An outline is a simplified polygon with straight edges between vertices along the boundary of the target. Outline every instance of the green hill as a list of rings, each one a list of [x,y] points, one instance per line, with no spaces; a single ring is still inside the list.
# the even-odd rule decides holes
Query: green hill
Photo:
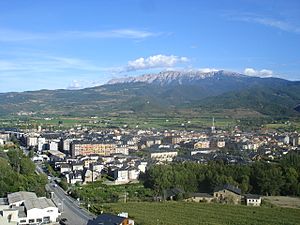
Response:
[[[0,94],[0,116],[34,112],[38,114],[76,116],[102,115],[114,113],[145,114],[182,114],[188,111],[196,111],[200,113],[217,111],[221,112],[228,109],[239,109],[251,111],[255,114],[261,114],[274,116],[298,116],[300,100],[300,82],[294,82],[276,78],[265,78],[251,77],[229,72],[219,71],[212,74],[182,74],[179,72],[171,72],[153,75],[156,79],[146,76],[151,80],[146,82],[140,82],[138,78],[129,82],[125,81],[89,88],[78,90],[45,90],[16,93],[4,93]]]

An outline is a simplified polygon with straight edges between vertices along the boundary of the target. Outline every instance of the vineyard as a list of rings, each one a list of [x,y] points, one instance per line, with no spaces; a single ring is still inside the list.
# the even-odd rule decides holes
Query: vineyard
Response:
[[[104,205],[106,210],[114,213],[125,212],[129,213],[130,218],[134,219],[137,225],[182,225],[191,224],[195,225],[199,224],[214,225],[222,224],[227,225],[252,225],[257,224],[264,225],[293,225],[300,224],[300,209],[296,209],[275,207],[253,207],[202,203],[171,202],[157,203],[143,203],[139,203],[113,203]]]

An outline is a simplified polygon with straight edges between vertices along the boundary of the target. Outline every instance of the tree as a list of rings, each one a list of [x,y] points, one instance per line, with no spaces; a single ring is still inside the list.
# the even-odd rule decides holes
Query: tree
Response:
[[[35,172],[35,168],[36,168],[34,163],[27,157],[25,158],[23,158],[20,163],[20,172],[21,174],[25,174],[26,175],[31,174]]]
[[[298,178],[299,180],[299,175],[296,170],[295,168],[291,167],[288,167],[284,168],[284,184],[282,187],[282,191],[281,189],[282,194],[287,195],[295,195],[299,194],[298,189],[299,183]]]

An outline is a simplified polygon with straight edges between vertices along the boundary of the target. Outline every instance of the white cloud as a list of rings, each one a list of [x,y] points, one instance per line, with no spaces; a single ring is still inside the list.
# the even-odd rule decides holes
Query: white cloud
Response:
[[[68,85],[67,89],[74,90],[83,88],[83,87],[80,83],[79,81],[75,80],[74,79],[71,83],[70,85],[69,83],[69,87]]]
[[[154,36],[158,36],[162,33],[156,33],[148,31],[135,29],[115,29],[111,30],[89,31],[68,31],[48,33],[30,32],[16,30],[6,29],[0,29],[0,41],[3,42],[31,41],[38,40],[48,40],[71,39],[83,39],[87,38],[92,39],[113,38],[136,39],[142,39]]]
[[[58,56],[54,56],[39,54],[35,54],[37,55],[31,54],[33,55],[25,55],[21,57],[19,56],[14,59],[4,60],[0,60],[0,77],[2,72],[10,72],[14,73],[25,72],[35,73],[52,72],[61,72],[69,70],[74,70],[90,72],[107,72],[113,70],[114,68],[101,67],[90,61],[76,58],[62,57]]]
[[[268,17],[264,16],[266,15],[261,15],[250,13],[235,14],[229,13],[230,14],[225,14],[226,17],[231,20],[245,21],[245,22],[261,24],[262,25],[275,28],[284,31],[300,34],[300,26],[293,21],[289,20],[288,18],[284,19],[280,19]]]
[[[258,18],[248,18],[249,21],[255,22],[263,25],[272,27],[285,31],[297,33],[300,33],[300,28],[292,24],[285,21],[283,21],[271,18],[262,18],[256,17]]]
[[[189,61],[187,57],[182,57],[171,55],[167,55],[157,54],[159,55],[155,55],[145,58],[142,57],[132,61],[129,61],[125,71],[129,71],[142,70],[157,68],[169,68],[175,66],[176,64],[185,63]]]
[[[253,68],[245,68],[244,73],[245,75],[252,76],[268,77],[271,77],[273,75],[273,71],[272,70],[264,69],[261,70],[257,70]]]
[[[129,29],[115,29],[115,30],[95,31],[69,31],[64,33],[64,37],[65,36],[76,38],[127,38],[138,39],[150,37],[159,35],[159,33],[155,33],[141,30]]]
[[[254,76],[258,75],[257,71],[255,69],[251,68],[245,68],[244,73],[246,75],[250,76]]]
[[[220,70],[213,68],[201,68],[197,70],[204,73],[216,72]]]
[[[273,75],[273,71],[271,70],[264,69],[260,70],[260,72],[261,76],[267,76],[268,77]]]

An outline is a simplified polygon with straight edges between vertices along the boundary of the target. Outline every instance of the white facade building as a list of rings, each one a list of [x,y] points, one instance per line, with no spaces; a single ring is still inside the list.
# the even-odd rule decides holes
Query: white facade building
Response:
[[[58,208],[56,207],[51,199],[43,198],[36,198],[38,199],[34,199],[26,200],[24,203],[25,213],[26,211],[26,217],[20,218],[19,216],[19,223],[20,225],[24,224],[39,223],[45,223],[56,222],[59,215]]]
[[[56,141],[51,141],[49,144],[49,150],[53,150],[58,151],[58,142]]]
[[[38,138],[36,137],[32,137],[28,136],[27,139],[27,146],[29,147],[33,147],[38,145]]]
[[[178,155],[177,151],[171,151],[167,152],[163,151],[164,152],[154,152],[150,154],[151,159],[153,159],[159,161],[166,161],[170,162],[173,161],[174,158]]]
[[[57,208],[52,200],[44,197],[38,198],[35,193],[31,192],[24,192],[20,191],[22,192],[18,192],[12,193],[7,195],[7,199],[8,203],[7,202],[6,208],[2,209],[1,216],[2,214],[2,219],[9,221],[15,222],[19,225],[35,224],[39,224],[43,223],[44,224],[57,222],[58,218],[60,214]]]
[[[245,202],[247,206],[260,206],[261,204],[261,197],[259,195],[247,194],[243,197],[245,197]]]
[[[44,146],[46,143],[46,139],[41,137],[39,137],[38,140],[38,150],[40,151],[44,150]]]

